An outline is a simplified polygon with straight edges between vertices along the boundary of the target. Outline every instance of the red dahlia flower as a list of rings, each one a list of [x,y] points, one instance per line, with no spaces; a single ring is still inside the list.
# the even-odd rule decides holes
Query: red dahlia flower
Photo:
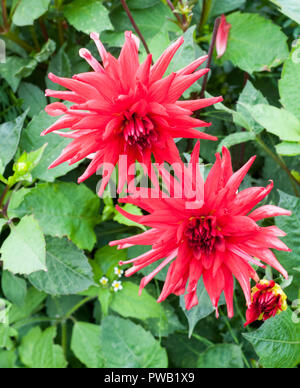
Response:
[[[80,49],[80,55],[90,64],[94,71],[76,75],[70,79],[58,77],[50,73],[49,79],[70,90],[60,91],[46,90],[46,95],[75,103],[69,109],[63,103],[53,103],[46,107],[47,113],[53,116],[62,116],[56,123],[42,133],[42,136],[54,131],[70,128],[71,132],[57,132],[62,136],[73,138],[60,157],[49,167],[52,168],[66,161],[72,164],[90,156],[93,160],[83,175],[79,179],[80,183],[96,172],[103,163],[111,166],[103,182],[102,191],[108,181],[114,167],[118,162],[120,155],[126,155],[128,167],[137,160],[149,167],[152,153],[158,163],[165,162],[173,163],[181,160],[173,138],[181,137],[216,140],[216,138],[198,131],[194,127],[206,127],[210,124],[192,117],[192,112],[221,101],[222,97],[203,99],[192,101],[178,101],[184,91],[210,70],[209,69],[195,70],[208,59],[205,55],[186,67],[163,78],[170,62],[184,40],[180,38],[165,51],[152,67],[152,56],[148,55],[144,63],[140,64],[138,55],[139,41],[131,32],[126,32],[124,45],[118,60],[106,51],[97,34],[92,32],[91,37],[95,42],[102,60],[102,65],[85,49]],[[128,171],[121,167],[119,173],[119,191],[126,181]]]
[[[233,316],[233,299],[234,283],[233,276],[238,280],[244,292],[247,304],[251,304],[250,278],[259,281],[258,276],[250,263],[263,267],[260,260],[270,265],[287,277],[287,273],[277,260],[271,249],[291,251],[278,237],[286,234],[275,226],[261,227],[256,222],[264,218],[292,214],[288,211],[272,205],[260,207],[252,211],[255,206],[270,193],[273,187],[273,182],[266,187],[254,187],[238,192],[238,188],[256,158],[251,158],[247,164],[238,171],[233,173],[229,150],[223,147],[223,157],[216,155],[216,161],[205,182],[200,179],[196,183],[191,174],[197,170],[200,142],[193,151],[190,167],[184,171],[183,178],[178,180],[162,169],[161,173],[164,182],[173,192],[178,191],[178,186],[184,185],[181,198],[172,197],[161,192],[160,198],[125,197],[122,202],[135,204],[149,213],[149,215],[137,216],[128,213],[119,208],[120,212],[131,220],[152,228],[143,234],[110,243],[111,246],[118,245],[120,249],[136,245],[152,245],[152,250],[134,259],[120,264],[133,263],[133,267],[126,271],[126,277],[159,260],[165,258],[152,273],[141,280],[140,292],[161,269],[171,262],[164,286],[158,302],[162,301],[172,293],[179,295],[185,293],[186,308],[189,309],[198,304],[197,285],[202,276],[205,287],[216,310],[221,293],[224,291],[229,317]],[[203,191],[202,202],[198,207],[192,206],[194,201],[201,196],[197,191]],[[194,196],[190,195],[194,189]]]
[[[272,281],[265,280],[261,280],[252,290],[251,296],[252,302],[247,311],[246,315],[247,321],[244,326],[246,326],[257,320],[266,320],[277,315],[278,314],[287,309],[287,297],[279,285]]]

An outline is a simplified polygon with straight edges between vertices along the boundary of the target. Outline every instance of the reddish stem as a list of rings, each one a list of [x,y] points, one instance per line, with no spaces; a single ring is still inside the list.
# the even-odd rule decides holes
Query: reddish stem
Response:
[[[122,5],[129,19],[137,34],[141,40],[145,49],[148,55],[149,53],[150,55],[150,51],[148,46],[141,32],[134,19],[126,2],[126,0],[121,0]]]

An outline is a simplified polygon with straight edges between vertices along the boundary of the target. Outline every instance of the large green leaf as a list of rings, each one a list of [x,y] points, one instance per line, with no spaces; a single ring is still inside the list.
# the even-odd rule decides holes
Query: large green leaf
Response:
[[[143,295],[139,296],[139,286],[131,282],[124,282],[123,285],[123,290],[122,290],[116,294],[110,306],[112,309],[124,317],[128,317],[135,318],[143,320],[150,318],[161,318],[162,320],[166,320],[166,315],[165,317],[164,311],[160,304],[157,303],[156,299],[149,294],[146,290],[143,290],[142,294]]]
[[[38,115],[43,108],[47,105],[47,101],[43,91],[37,86],[31,83],[23,82],[22,82],[19,88],[18,92],[19,98],[23,99],[23,108],[26,108],[25,109],[29,108],[28,116],[32,118],[36,115]]]
[[[13,16],[13,23],[18,26],[22,26],[33,25],[34,20],[38,19],[42,15],[47,11],[51,0],[38,0],[40,1],[32,0],[20,0],[16,9]]]
[[[299,1],[297,0],[269,0],[271,1],[279,7],[280,11],[284,14],[289,18],[294,20],[295,21],[299,24],[300,24],[300,10]]]
[[[244,334],[244,337],[253,345],[256,352],[260,358],[260,363],[267,368],[294,368],[300,361],[300,323],[293,323],[292,314],[290,310],[289,310],[275,317],[270,319],[263,324],[259,329],[254,332]]]
[[[232,26],[229,37],[227,50],[221,60],[231,60],[234,65],[251,74],[256,71],[262,71],[271,69],[272,67],[280,65],[288,55],[287,38],[277,25],[257,14],[235,12],[227,17],[227,20]]]
[[[221,152],[223,146],[229,148],[235,145],[247,142],[255,139],[256,138],[254,133],[252,132],[235,132],[225,137],[220,143],[217,150],[219,152]]]
[[[13,158],[17,150],[20,138],[21,130],[22,130],[24,121],[26,117],[27,112],[26,112],[20,116],[13,121],[5,123],[0,126],[0,136],[1,140],[0,145],[0,175],[6,166]]]
[[[55,134],[50,134],[45,137],[41,137],[41,132],[55,122],[57,118],[53,118],[43,111],[41,111],[38,115],[34,117],[25,130],[23,131],[20,143],[22,149],[28,152],[30,152],[42,147],[43,145],[47,144],[46,149],[37,167],[32,172],[33,178],[37,178],[45,181],[52,182],[57,178],[64,175],[78,166],[78,164],[72,165],[71,166],[65,163],[49,170],[48,168],[51,163],[58,158],[64,148],[70,143],[70,139],[65,138]]]
[[[300,239],[300,199],[296,197],[287,194],[281,191],[279,191],[280,198],[279,205],[281,207],[292,211],[292,215],[288,217],[286,216],[276,217],[275,220],[277,226],[284,231],[287,235],[283,240],[289,247],[293,252],[287,252],[279,251],[275,253],[281,263],[286,269],[290,275],[296,275],[294,269],[300,266],[300,247],[299,243]]]
[[[300,154],[300,143],[292,142],[282,142],[275,147],[278,154],[286,156],[296,156]]]
[[[32,216],[25,216],[16,227],[13,227],[11,233],[2,246],[0,251],[4,269],[16,274],[24,274],[28,275],[39,270],[45,271],[47,270],[46,263],[46,256],[44,235],[36,219]]]
[[[300,90],[299,86],[300,82],[300,38],[298,40],[291,52],[289,58],[285,61],[282,72],[281,77],[279,81],[279,90],[280,94],[281,102],[286,109],[291,112],[300,120],[300,108],[299,104],[300,96]],[[298,4],[299,11],[300,13],[300,7]]]
[[[14,92],[16,92],[21,81],[22,77],[22,70],[26,67],[32,67],[38,63],[30,57],[23,58],[16,56],[10,56],[6,58],[6,63],[0,63],[0,76],[6,80],[11,87]]]
[[[18,305],[22,306],[24,303],[26,297],[27,291],[27,285],[25,280],[12,274],[12,273],[8,271],[4,271],[2,275],[2,281],[1,283],[3,292],[6,298],[11,302]]]
[[[210,13],[210,17],[219,16],[219,15],[227,13],[240,8],[246,3],[246,0],[212,0],[212,4]],[[202,4],[202,0],[201,0],[201,2]]]
[[[295,142],[300,140],[300,122],[293,114],[288,111],[284,109],[280,109],[276,107],[270,105],[262,104],[251,106],[247,104],[243,104],[252,116],[255,121],[256,121],[269,132],[278,136],[282,140]]]
[[[14,323],[24,319],[37,312],[43,307],[43,303],[46,298],[46,294],[38,291],[34,287],[29,288],[24,302],[21,306],[13,305],[9,313],[9,320],[10,324],[14,324]]]
[[[46,262],[47,268],[47,272],[38,272],[30,275],[29,280],[37,289],[52,295],[66,295],[78,293],[87,289],[94,284],[92,271],[87,259],[83,252],[78,249],[74,244],[66,239],[61,239],[49,237],[46,240],[46,245],[47,257]]]
[[[209,348],[201,354],[197,363],[197,368],[208,369],[217,369],[221,368],[225,369],[232,368],[243,368],[244,366],[242,359],[242,352],[240,346],[232,344],[225,344],[221,344],[215,345]]]
[[[129,320],[125,320],[117,317],[110,316],[103,319],[101,327],[101,345],[104,350],[103,355],[105,359],[105,367],[110,368],[166,368],[168,363],[166,351],[160,345],[149,332],[145,331],[141,326],[135,324]]]
[[[22,342],[19,348],[20,356],[21,360],[26,366],[30,368],[41,369],[52,369],[65,368],[67,365],[64,355],[63,350],[60,345],[56,345],[52,342],[56,336],[56,327],[51,327],[42,332],[39,327],[34,327],[36,328],[31,329],[27,335],[23,337]]]
[[[77,322],[74,326],[72,335],[71,348],[75,355],[86,367],[91,368],[103,368],[103,361],[102,350],[100,340],[100,326],[92,324],[85,322]]]
[[[83,184],[79,185],[71,183],[61,183],[51,184],[48,183],[44,184],[39,184],[26,195],[19,209],[13,212],[21,214],[32,213],[39,222],[45,234],[60,237],[67,236],[81,249],[85,249],[92,250],[96,241],[96,236],[93,230],[98,221],[100,202],[99,198],[89,189]]]
[[[113,29],[109,17],[109,12],[100,1],[96,0],[91,0],[88,2],[85,0],[74,0],[64,8],[64,14],[70,24],[78,30],[84,32],[88,34],[92,32],[101,32],[104,30],[108,30]]]
[[[237,103],[236,110],[238,114],[243,116],[247,123],[246,129],[256,134],[261,132],[264,128],[255,121],[247,109],[244,104],[247,104],[251,106],[261,104],[268,104],[267,100],[260,91],[256,89],[250,81],[248,81],[239,97],[239,99]],[[236,116],[237,115],[233,115],[234,122],[239,125],[241,124]]]

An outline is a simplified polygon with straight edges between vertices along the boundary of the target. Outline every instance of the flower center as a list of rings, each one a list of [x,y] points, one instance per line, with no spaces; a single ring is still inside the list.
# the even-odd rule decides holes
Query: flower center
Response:
[[[275,295],[270,291],[264,293],[259,295],[258,299],[256,301],[257,307],[260,313],[271,314],[279,308],[281,296],[279,295]]]
[[[211,254],[214,250],[217,244],[219,243],[222,236],[217,226],[215,217],[209,216],[207,217],[194,217],[190,219],[185,232],[185,236],[187,237],[190,247],[194,249],[195,253],[198,254],[202,252],[206,254]]]
[[[147,148],[151,147],[151,144],[157,140],[157,135],[154,129],[154,126],[151,120],[146,116],[142,118],[132,115],[133,116],[126,120],[123,131],[125,140],[128,146],[133,146],[137,147],[139,152],[143,152]]]

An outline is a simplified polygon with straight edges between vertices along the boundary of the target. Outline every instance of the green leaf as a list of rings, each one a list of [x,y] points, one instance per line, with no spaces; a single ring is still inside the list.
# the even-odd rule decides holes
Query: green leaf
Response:
[[[19,88],[18,93],[19,98],[23,99],[23,106],[22,104],[23,109],[25,109],[29,108],[28,115],[31,119],[32,118],[36,115],[38,115],[43,108],[47,105],[47,101],[43,91],[37,86],[33,84],[24,82],[22,82]]]
[[[97,250],[95,254],[94,260],[91,261],[91,265],[93,266],[95,276],[98,281],[104,275],[110,278],[114,278],[114,268],[117,267],[120,261],[124,261],[127,259],[126,250],[119,250],[115,247],[111,247],[107,245]]]
[[[300,266],[300,248],[299,244],[300,238],[300,199],[296,197],[287,194],[281,191],[279,191],[280,198],[279,205],[281,207],[292,211],[292,215],[288,217],[286,216],[276,217],[275,220],[276,225],[286,233],[287,233],[287,236],[283,238],[284,243],[288,245],[292,252],[287,252],[279,251],[275,253],[280,262],[286,269],[290,275],[296,274],[294,270],[295,268]]]
[[[15,352],[15,350],[6,351],[4,350],[0,350],[0,368],[3,369],[11,369],[15,368],[16,360],[17,360],[17,356]]]
[[[27,335],[23,337],[22,342],[19,348],[20,356],[21,360],[26,366],[30,368],[41,369],[52,369],[65,368],[67,365],[61,346],[54,345],[53,341],[56,336],[56,327],[51,327],[42,332],[39,327],[34,327],[36,328],[31,329]]]
[[[47,295],[31,287],[29,288],[24,302],[22,306],[20,307],[16,305],[12,305],[12,307],[9,313],[9,320],[10,324],[13,324],[28,317],[33,314],[39,311],[43,306],[42,304],[46,298]]]
[[[254,140],[256,138],[254,133],[252,132],[237,132],[229,135],[224,138],[220,143],[218,147],[217,152],[221,152],[223,146],[229,148],[237,144],[239,144]]]
[[[213,0],[210,13],[210,17],[213,17],[218,16],[222,14],[225,14],[234,10],[242,7],[246,2],[246,0]]]
[[[120,213],[116,210],[116,214],[113,219],[115,221],[121,224],[129,226],[136,226],[140,228],[145,231],[146,229],[144,225],[141,225],[129,219]],[[121,208],[125,211],[131,214],[136,215],[142,216],[143,214],[140,208],[132,204],[126,204]]]
[[[3,268],[15,274],[24,274],[28,275],[34,272],[42,270],[47,271],[46,263],[45,240],[41,229],[36,219],[32,216],[25,216],[16,227],[13,227],[11,233],[5,241],[0,249],[1,257],[1,261],[3,261]]]
[[[256,352],[260,358],[261,365],[267,368],[294,368],[300,361],[300,323],[294,323],[292,317],[292,312],[288,310],[273,318],[268,320],[257,330],[255,332],[243,334],[244,337],[253,345]]]
[[[3,173],[4,169],[8,163],[12,160],[17,150],[20,138],[21,131],[23,127],[23,124],[27,114],[26,112],[18,117],[13,121],[5,123],[0,126],[0,136],[1,140],[0,145],[0,165],[2,165],[3,169],[0,173]]]
[[[238,368],[240,369],[244,367],[242,359],[242,352],[240,346],[232,344],[218,344],[211,347],[201,354],[197,363],[197,368],[208,369],[217,369],[221,368],[225,369],[234,368]]]
[[[145,321],[148,328],[155,336],[160,338],[162,337],[166,337],[175,332],[181,330],[185,330],[185,326],[181,323],[177,315],[175,310],[168,302],[164,301],[160,305],[164,313],[160,315],[160,317],[153,318],[149,318]]]
[[[199,321],[208,316],[215,311],[215,309],[212,304],[208,294],[206,290],[202,278],[198,284],[197,292],[198,300],[199,301],[198,305],[189,310],[186,309],[184,296],[180,296],[180,305],[188,321],[189,327],[189,337],[191,337],[195,327]],[[219,305],[224,304],[224,301],[220,301]]]
[[[46,242],[47,260],[46,258],[47,272],[37,272],[29,276],[29,279],[33,286],[39,290],[52,295],[66,295],[78,293],[87,289],[94,284],[92,271],[87,259],[83,252],[78,249],[75,245],[66,239],[62,239],[47,237]]]
[[[300,141],[300,121],[291,113],[286,110],[277,108],[273,106],[264,104],[260,104],[252,106],[245,104],[243,104],[250,113],[255,121],[256,121],[269,132],[276,135],[281,139],[287,141]]]
[[[300,120],[300,108],[299,104],[300,96],[300,88],[298,87],[300,83],[300,40],[299,38],[295,45],[290,54],[289,58],[285,61],[282,72],[281,77],[279,81],[279,88],[281,103],[287,110],[291,112]],[[299,11],[300,13],[300,8],[298,4]]]
[[[10,350],[14,348],[14,341],[11,339],[13,338],[17,338],[18,336],[18,332],[13,328],[8,326],[8,325],[0,323],[0,347],[1,349],[6,348],[4,349]]]
[[[247,109],[243,104],[247,104],[251,106],[261,104],[268,104],[267,100],[262,94],[259,90],[255,89],[251,82],[248,81],[241,94],[240,94],[236,109],[238,114],[243,116],[247,123],[246,128],[247,129],[256,133],[257,134],[263,131],[265,129],[255,121]],[[239,119],[240,118],[235,116],[237,115],[233,115],[234,122],[240,126]]]
[[[6,58],[6,62],[4,63],[0,63],[0,76],[6,80],[7,82],[11,87],[14,92],[16,92],[21,81],[22,77],[21,75],[16,75],[23,72],[22,71],[26,66],[28,67],[32,66],[36,64],[36,61],[29,57],[27,58],[23,58],[15,56],[10,56]]]
[[[100,287],[97,291],[98,300],[99,300],[101,307],[101,309],[103,316],[107,316],[108,314],[109,308],[113,299],[112,291],[108,288]]]
[[[70,143],[70,139],[65,138],[54,134],[50,134],[45,137],[41,137],[42,130],[47,128],[55,122],[57,118],[50,117],[45,111],[41,111],[37,117],[36,115],[23,132],[20,143],[22,150],[29,152],[33,151],[47,144],[47,147],[37,167],[32,172],[33,178],[37,178],[49,182],[53,182],[56,178],[64,175],[78,166],[78,163],[71,166],[65,163],[49,170],[48,168],[51,163],[59,157],[63,149]]]
[[[21,306],[23,305],[27,294],[27,285],[25,280],[12,274],[12,273],[8,271],[4,271],[2,275],[2,290],[5,296],[8,300],[14,304]]]
[[[45,149],[47,145],[45,144],[44,146],[37,150],[29,153],[25,152],[18,158],[16,162],[13,166],[14,175],[9,177],[7,181],[8,181],[9,188],[13,186],[18,182],[23,182],[23,181],[31,183],[33,182],[33,179],[31,173],[33,169],[37,166],[41,159]]]
[[[279,7],[280,11],[284,14],[289,18],[295,21],[299,24],[300,24],[300,12],[299,1],[297,0],[269,0],[271,1]]]
[[[33,25],[34,20],[38,19],[41,16],[47,11],[51,0],[39,0],[38,2],[35,0],[20,0],[13,16],[13,23],[18,26],[24,26]]]
[[[300,143],[290,142],[282,142],[275,147],[278,154],[286,156],[296,156],[300,154]]]
[[[265,71],[281,64],[288,55],[287,38],[277,25],[261,16],[253,13],[244,13],[236,12],[227,16],[227,22],[232,25],[229,36],[227,49],[221,61],[230,60],[234,65],[251,74],[256,71]]]
[[[60,237],[67,236],[81,249],[92,250],[96,242],[96,236],[93,230],[98,221],[99,215],[100,201],[98,197],[89,189],[84,184],[78,185],[71,183],[60,183],[52,184],[39,184],[26,195],[19,209],[13,212],[23,214],[29,213],[33,214],[38,221],[45,234],[55,237]]]
[[[34,54],[34,58],[38,63],[42,63],[48,60],[56,50],[56,44],[54,40],[48,39],[41,49],[41,50]]]
[[[66,296],[48,296],[46,303],[47,313],[48,317],[53,317],[62,318],[68,315],[71,309],[72,309],[79,303],[83,300],[83,297],[79,295],[70,295]]]
[[[129,317],[144,320],[157,317],[158,318],[166,319],[163,308],[157,303],[156,299],[149,294],[146,290],[143,290],[142,294],[143,295],[139,296],[139,286],[131,282],[123,282],[123,290],[119,291],[115,296],[110,306],[113,310],[125,318]]]
[[[166,351],[160,345],[149,332],[145,331],[141,326],[135,324],[129,320],[127,320],[117,317],[110,316],[103,319],[101,327],[101,345],[104,350],[103,355],[105,359],[105,367],[110,368],[166,368],[168,363]]]
[[[101,346],[100,339],[100,326],[84,322],[76,322],[74,326],[72,335],[71,348],[75,355],[86,367],[91,368],[103,368],[103,359]]]
[[[108,9],[103,6],[100,1],[96,0],[91,0],[87,3],[85,0],[74,0],[64,8],[64,14],[69,23],[76,29],[90,35],[91,32],[101,32],[104,30],[108,30],[112,29],[112,25],[109,18],[109,13]]]

